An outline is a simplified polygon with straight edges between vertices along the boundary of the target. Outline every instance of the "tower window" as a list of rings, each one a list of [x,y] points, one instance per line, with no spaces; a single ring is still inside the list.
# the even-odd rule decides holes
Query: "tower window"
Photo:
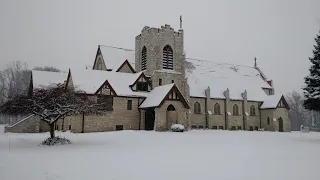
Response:
[[[147,68],[147,48],[144,46],[142,50],[142,54],[141,65],[141,69],[144,70]]]
[[[159,79],[159,86],[163,85],[162,84],[162,79]]]
[[[173,70],[173,52],[172,48],[168,45],[166,45],[163,49],[163,69],[169,69]]]

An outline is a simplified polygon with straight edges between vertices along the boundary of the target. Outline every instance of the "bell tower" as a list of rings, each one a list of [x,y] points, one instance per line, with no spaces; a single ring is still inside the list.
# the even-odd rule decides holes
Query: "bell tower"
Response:
[[[186,98],[188,98],[189,90],[187,86],[187,82],[185,74],[185,66],[184,43],[184,32],[182,28],[182,20],[180,16],[180,28],[177,32],[169,25],[165,25],[160,28],[151,28],[147,26],[142,29],[141,33],[135,39],[135,68],[137,72],[144,71],[146,75],[151,77],[152,83],[152,87],[155,87],[168,84],[175,83],[176,85]]]

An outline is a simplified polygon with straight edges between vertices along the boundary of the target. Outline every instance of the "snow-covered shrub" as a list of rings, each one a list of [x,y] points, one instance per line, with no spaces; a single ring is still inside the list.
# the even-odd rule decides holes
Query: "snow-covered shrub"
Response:
[[[55,136],[57,137],[52,138],[50,137],[44,140],[41,144],[42,145],[52,146],[55,145],[62,145],[71,144],[71,141],[70,140],[63,137]]]
[[[264,128],[259,128],[258,131],[264,131]]]
[[[171,131],[176,132],[184,132],[185,128],[183,125],[179,124],[173,124],[171,127]]]
[[[309,127],[301,125],[300,130],[301,132],[305,133],[309,133]]]

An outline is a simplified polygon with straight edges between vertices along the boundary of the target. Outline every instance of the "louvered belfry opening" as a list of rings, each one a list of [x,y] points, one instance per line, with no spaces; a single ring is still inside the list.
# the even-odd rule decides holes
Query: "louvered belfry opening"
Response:
[[[172,48],[168,45],[166,45],[163,49],[163,69],[169,69],[173,70],[173,53]]]
[[[141,65],[141,69],[144,70],[147,68],[147,48],[144,46],[142,50],[142,58]]]

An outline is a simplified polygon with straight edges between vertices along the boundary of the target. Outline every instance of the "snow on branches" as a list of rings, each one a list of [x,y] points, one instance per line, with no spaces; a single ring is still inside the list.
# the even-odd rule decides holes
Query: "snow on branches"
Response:
[[[85,92],[77,91],[78,92],[67,90],[64,85],[58,84],[47,87],[43,87],[34,89],[32,95],[28,96],[17,96],[10,101],[4,104],[4,105],[0,110],[2,113],[11,114],[33,114],[39,116],[41,120],[47,122],[51,128],[50,132],[54,135],[54,124],[57,120],[62,119],[68,116],[80,114],[82,113],[87,114],[102,114],[103,112],[100,107],[104,104],[96,104],[96,102],[90,100],[87,96]]]
[[[305,78],[305,82],[306,86],[303,88],[306,99],[304,103],[305,108],[307,109],[320,111],[320,32],[319,30],[319,35],[315,38],[316,44],[314,47],[313,53],[313,57],[308,58],[312,64],[309,70],[310,74],[306,77]]]

